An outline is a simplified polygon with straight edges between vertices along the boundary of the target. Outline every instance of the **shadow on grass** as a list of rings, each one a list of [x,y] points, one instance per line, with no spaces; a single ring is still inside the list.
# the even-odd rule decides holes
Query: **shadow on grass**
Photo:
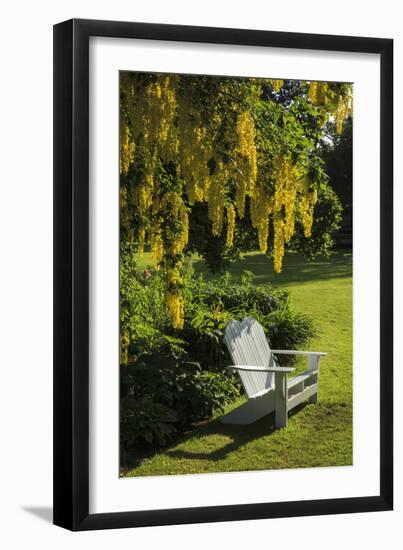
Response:
[[[197,434],[199,438],[209,435],[218,435],[230,437],[232,441],[228,443],[224,446],[209,453],[203,452],[192,452],[178,449],[165,451],[166,455],[173,458],[185,459],[208,460],[215,461],[224,459],[229,454],[249,443],[260,438],[269,436],[279,430],[275,426],[275,416],[274,412],[254,423],[247,425],[230,425],[221,423],[219,419],[212,422],[204,429]],[[293,409],[289,414],[289,419],[307,406],[306,402]]]
[[[275,426],[275,416],[274,412],[252,424],[246,425],[230,425],[221,423],[220,418],[208,422],[205,426],[197,428],[181,436],[175,444],[175,448],[193,439],[202,439],[209,436],[226,436],[232,440],[220,448],[209,452],[194,452],[178,449],[161,449],[153,450],[139,449],[127,455],[124,465],[122,465],[122,475],[140,466],[144,459],[149,459],[158,454],[163,454],[171,458],[215,461],[224,459],[229,454],[233,452],[255,440],[269,436],[279,430]],[[289,419],[306,407],[309,403],[303,403],[289,412]]]
[[[279,274],[274,273],[272,265],[272,259],[266,255],[254,253],[246,255],[244,259],[240,260],[233,264],[227,269],[236,280],[240,278],[244,270],[249,270],[255,275],[254,282],[257,284],[264,284],[270,282],[275,286],[288,285],[288,284],[309,282],[315,280],[322,280],[338,278],[346,278],[352,276],[352,254],[348,251],[335,251],[329,259],[319,259],[309,262],[304,258],[297,254],[290,253],[285,256],[283,263],[283,271]],[[204,260],[193,260],[193,267],[197,273],[203,273],[206,279],[212,279],[218,277],[208,273]]]

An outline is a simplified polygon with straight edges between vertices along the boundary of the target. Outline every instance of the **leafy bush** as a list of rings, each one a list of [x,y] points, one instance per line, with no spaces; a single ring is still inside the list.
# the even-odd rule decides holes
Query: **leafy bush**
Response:
[[[139,442],[162,446],[171,441],[176,434],[198,420],[210,417],[214,410],[222,410],[239,392],[235,379],[221,374],[202,370],[200,364],[190,361],[187,357],[170,354],[149,353],[140,355],[136,360],[121,369],[121,430],[120,437],[122,448],[126,449]]]
[[[132,244],[128,243],[121,246],[120,275],[120,312],[121,356],[120,360],[121,364],[126,364],[137,357],[140,353],[152,351],[180,353],[184,353],[184,343],[175,331],[172,331],[170,319],[164,301],[164,285],[162,280],[155,271],[145,270],[141,272],[137,270],[134,255],[134,248]]]
[[[192,291],[193,305],[183,331],[183,337],[187,343],[187,350],[190,355],[208,369],[221,371],[225,365],[230,364],[230,359],[223,343],[223,336],[226,324],[232,319],[242,320],[244,317],[251,316],[261,323],[268,337],[272,349],[294,349],[306,345],[315,333],[312,322],[307,316],[293,310],[291,306],[288,292],[284,290],[275,290],[269,285],[258,286],[253,283],[254,278],[252,272],[246,271],[241,278],[241,284],[233,283],[228,273],[219,279],[207,283],[201,278],[194,280],[193,285],[189,285]],[[292,357],[286,356],[284,360],[292,362]]]
[[[307,344],[311,339],[315,333],[312,322],[307,316],[294,311],[289,306],[272,312],[265,316],[258,318],[269,336],[269,341],[272,349],[281,349],[286,350],[299,349]],[[293,360],[292,356],[283,356],[281,359],[283,364],[286,359]]]
[[[224,310],[232,312],[256,310],[263,314],[267,314],[283,306],[288,298],[288,293],[284,290],[274,290],[270,285],[258,286],[253,284],[254,275],[249,271],[245,270],[241,278],[241,284],[234,284],[229,273],[215,281],[205,283],[199,279],[197,287],[193,289],[194,296],[194,300],[208,307],[214,307],[219,306]]]

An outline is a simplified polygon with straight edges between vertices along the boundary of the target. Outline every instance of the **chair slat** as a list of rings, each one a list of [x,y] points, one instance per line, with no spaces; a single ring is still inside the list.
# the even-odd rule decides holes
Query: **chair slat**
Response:
[[[239,321],[231,320],[225,329],[224,340],[232,359],[233,363],[239,365],[252,365],[265,367],[270,366],[275,366],[275,362],[271,353],[269,345],[262,327],[255,319],[249,317]],[[238,371],[246,393],[251,398],[274,386],[274,373],[244,372]]]

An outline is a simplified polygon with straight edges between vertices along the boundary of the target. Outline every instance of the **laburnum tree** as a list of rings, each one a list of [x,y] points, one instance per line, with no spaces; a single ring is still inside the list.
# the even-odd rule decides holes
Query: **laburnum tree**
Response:
[[[272,252],[274,271],[280,272],[286,244],[296,237],[299,225],[305,239],[311,238],[315,207],[327,181],[319,146],[325,124],[330,119],[334,121],[337,131],[341,132],[343,121],[352,114],[352,90],[349,84],[203,76],[138,73],[120,73],[120,174],[121,241],[132,242],[140,254],[146,242],[150,244],[152,255],[165,280],[165,301],[175,328],[182,329],[184,317],[183,280],[182,274],[184,255],[195,250],[205,257],[213,269],[248,235],[256,238],[256,245],[263,253]],[[207,231],[217,246],[206,246]]]

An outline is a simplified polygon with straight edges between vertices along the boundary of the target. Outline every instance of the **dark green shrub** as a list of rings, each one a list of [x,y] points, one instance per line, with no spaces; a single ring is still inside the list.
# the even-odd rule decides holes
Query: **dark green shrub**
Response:
[[[163,353],[183,353],[185,344],[178,333],[172,330],[170,319],[164,301],[164,284],[161,278],[155,270],[145,270],[143,272],[136,270],[133,244],[127,243],[121,246],[120,273],[120,337],[121,364],[126,364],[137,357],[142,352],[157,351]]]
[[[282,350],[301,348],[310,341],[314,333],[312,321],[305,315],[294,311],[287,306],[281,309],[274,311],[268,315],[260,317],[260,321],[266,330],[271,348],[276,349],[284,349]]]
[[[220,371],[231,362],[223,342],[223,336],[226,324],[232,319],[241,320],[245,317],[252,316],[263,326],[273,349],[292,349],[304,347],[315,334],[312,322],[308,317],[293,310],[290,304],[288,291],[282,290],[276,290],[269,285],[258,286],[253,284],[253,274],[249,272],[244,272],[240,284],[233,283],[228,274],[215,281],[206,282],[199,278],[193,290],[193,306],[190,320],[184,324],[183,337],[187,343],[187,351],[195,360],[199,361],[204,368]],[[286,356],[283,361],[292,362],[292,357]]]
[[[285,290],[274,290],[270,285],[260,286],[253,284],[253,274],[245,270],[240,284],[234,284],[228,273],[219,279],[214,281],[199,284],[197,289],[194,289],[194,301],[201,303],[208,307],[213,308],[219,306],[223,310],[235,312],[239,310],[246,311],[252,311],[256,310],[263,314],[267,314],[283,306],[287,302],[288,294]]]
[[[121,368],[121,422],[120,441],[124,450],[138,443],[146,443],[158,446],[166,445],[180,431],[188,427],[194,422],[211,416],[215,410],[220,410],[239,393],[239,387],[232,376],[202,370],[198,363],[189,361],[187,357],[182,357],[171,354],[150,353],[141,355],[133,362]]]

